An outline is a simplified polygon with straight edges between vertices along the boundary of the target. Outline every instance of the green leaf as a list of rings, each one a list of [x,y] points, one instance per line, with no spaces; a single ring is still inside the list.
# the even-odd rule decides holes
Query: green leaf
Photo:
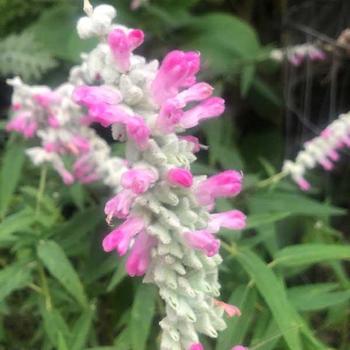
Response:
[[[239,71],[244,63],[244,59],[254,59],[260,49],[260,45],[256,34],[254,30],[249,24],[234,16],[221,13],[211,13],[193,19],[188,26],[183,29],[186,30],[188,41],[187,46],[200,51],[208,62],[211,70],[215,70],[218,73],[232,74],[233,71]],[[252,69],[245,79],[249,82]],[[245,82],[248,87],[250,85]]]
[[[5,220],[0,223],[0,246],[6,246],[13,243],[18,238],[14,234],[20,231],[26,231],[35,221],[34,213],[31,209],[27,208],[22,210],[5,218]]]
[[[274,318],[279,327],[290,350],[301,350],[302,348],[300,337],[300,329],[303,325],[298,314],[288,300],[285,290],[280,282],[275,275],[257,255],[250,251],[246,250],[239,250],[237,257],[238,261],[251,277],[255,283],[260,293],[269,307]]]
[[[52,344],[54,346],[59,349],[64,349],[65,345],[67,350],[67,342],[72,337],[67,324],[58,310],[54,309],[47,309],[44,305],[40,304],[40,309],[43,320],[44,329],[46,333],[48,338]]]
[[[290,213],[288,212],[279,212],[277,213],[266,213],[249,215],[247,218],[247,224],[245,228],[246,229],[248,229],[257,228],[263,225],[269,224],[282,220],[290,215]]]
[[[249,201],[251,210],[254,214],[261,213],[267,213],[265,212],[274,213],[289,212],[290,214],[297,215],[327,216],[332,215],[341,215],[345,213],[344,209],[337,208],[326,203],[321,203],[318,201],[313,200],[304,195],[295,193],[279,191],[276,191],[270,192],[265,192],[261,191],[250,197]]]
[[[126,277],[126,273],[124,263],[121,262],[123,261],[119,261],[118,266],[109,283],[107,288],[107,292],[109,292],[113,290],[116,286],[118,286],[121,281]]]
[[[73,6],[75,4],[63,3],[46,10],[35,24],[31,27],[37,40],[45,49],[58,58],[74,62],[80,62],[80,53],[89,51],[96,46],[96,40],[81,40],[78,36],[76,30],[76,21],[81,9],[80,6]]]
[[[256,70],[255,65],[251,64],[249,66],[249,64],[245,66],[244,66],[242,70],[241,77],[240,85],[242,96],[245,97],[249,91],[254,79]]]
[[[16,264],[14,265],[10,265],[6,267],[1,269],[0,274],[0,302],[14,291],[22,288],[29,284],[32,280],[31,274],[29,268],[23,266],[23,265]]]
[[[350,290],[344,291],[332,291],[337,287],[337,283],[322,283],[316,284],[293,287],[288,290],[288,297],[291,302],[298,310],[303,311],[315,311],[320,310],[331,307],[335,305],[347,302],[350,298]]]
[[[40,259],[48,270],[62,285],[83,307],[87,307],[87,298],[83,288],[83,286],[77,274],[62,248],[58,244],[53,241],[41,241],[38,246],[37,253]]]
[[[73,340],[70,347],[68,348],[71,350],[80,350],[85,348],[85,345],[89,336],[89,332],[92,324],[94,314],[94,310],[93,310],[89,308],[85,311],[84,311],[74,325],[72,331],[73,336],[74,334]]]
[[[156,291],[155,286],[144,285],[140,285],[137,290],[131,310],[130,329],[131,344],[133,350],[146,350],[146,345],[147,339],[149,335],[155,311]]]
[[[2,165],[0,175],[0,216],[3,217],[5,216],[12,196],[16,188],[22,174],[22,168],[24,161],[24,146],[22,140],[13,138],[7,143],[5,152],[2,161]]]
[[[113,349],[124,350],[130,350],[131,348],[130,342],[131,344],[130,332],[129,328],[125,328],[116,338],[114,341],[114,344],[115,348]]]
[[[313,264],[326,261],[335,260],[346,259],[350,259],[350,246],[343,245],[327,244],[313,244],[308,244],[289,246],[281,250],[275,255],[274,264],[289,267],[294,266],[292,267]]]

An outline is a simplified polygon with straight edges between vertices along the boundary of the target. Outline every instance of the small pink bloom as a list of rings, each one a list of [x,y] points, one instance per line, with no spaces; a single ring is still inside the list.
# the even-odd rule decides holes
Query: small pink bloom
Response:
[[[17,132],[21,134],[26,138],[30,138],[34,136],[38,128],[38,125],[31,112],[20,112],[13,118],[9,121],[6,127],[7,132],[8,131],[13,131]]]
[[[56,143],[52,142],[46,142],[43,147],[47,152],[51,153],[56,152],[54,153],[59,153],[60,148]]]
[[[230,350],[250,350],[248,348],[241,345],[238,345],[234,347]]]
[[[65,169],[61,169],[63,170],[58,171],[63,181],[66,185],[70,185],[73,184],[74,180],[74,178],[72,174],[66,170]]]
[[[214,299],[214,304],[220,308],[224,310],[224,311],[230,318],[234,316],[241,316],[241,312],[239,308],[237,306],[225,303],[221,301]]]
[[[212,232],[218,232],[220,229],[222,227],[230,229],[237,230],[243,229],[246,225],[246,217],[241,211],[237,210],[232,210],[228,211],[214,214],[211,214],[210,218],[209,227]]]
[[[200,343],[195,343],[194,345],[193,343],[189,349],[190,350],[204,350],[204,348],[202,344]]]
[[[149,127],[146,124],[143,118],[138,116],[133,116],[135,117],[130,117],[124,120],[124,124],[125,123],[128,136],[136,143],[139,149],[144,150],[147,148],[150,135],[151,132]]]
[[[225,103],[223,99],[218,97],[211,97],[201,103],[193,108],[185,112],[180,122],[180,126],[184,128],[190,128],[196,126],[202,120],[203,120],[220,116],[224,111],[225,107]]]
[[[205,100],[211,96],[213,91],[213,87],[208,84],[204,82],[200,82],[193,85],[187,89],[180,92],[180,93],[176,95],[175,99],[181,103],[183,107],[189,103],[189,102]]]
[[[203,229],[205,230],[201,230],[189,232],[184,233],[184,237],[186,241],[192,248],[201,250],[202,251],[209,257],[216,255],[218,253],[220,245],[220,241],[214,237],[212,233],[207,230]]]
[[[73,137],[72,142],[72,143],[78,151],[78,154],[85,153],[87,153],[90,149],[90,144],[89,140],[81,136],[77,135]]]
[[[130,190],[136,194],[141,194],[147,191],[152,184],[157,180],[157,176],[150,170],[146,169],[132,169],[127,171],[122,175],[121,179],[121,183],[124,188]]]
[[[330,152],[329,150],[328,156],[332,161],[336,161],[339,160],[340,156],[339,155],[336,151],[337,150],[331,150]]]
[[[130,254],[127,259],[126,264],[126,268],[128,275],[132,277],[136,276],[140,276],[144,275],[148,267],[150,262],[150,258],[151,250],[156,244],[157,240],[149,235],[142,230],[136,239],[135,243],[131,250]]]
[[[223,197],[230,197],[235,196],[241,191],[242,185],[242,173],[232,170],[228,170],[223,172],[216,175],[210,177],[199,184],[196,190],[196,195],[197,199],[201,205],[209,206],[213,205],[216,198]]]
[[[126,217],[129,215],[130,209],[136,197],[136,194],[129,190],[122,190],[114,197],[107,202],[104,210],[107,217],[107,222],[109,223],[113,217],[116,217],[121,219]]]
[[[200,57],[199,53],[191,51],[189,52],[175,50],[168,53],[163,60],[154,81],[153,82],[151,87],[154,100],[160,105],[168,99],[176,96],[181,88],[189,87],[196,82],[195,76],[198,72],[200,67]]]
[[[178,125],[184,113],[182,109],[181,110],[182,106],[177,99],[169,99],[162,105],[156,123],[157,127],[162,131],[166,133],[173,132],[176,125]]]
[[[78,181],[83,184],[87,184],[100,180],[100,176],[96,173],[92,172],[94,173],[88,174],[90,175],[83,176],[79,178],[77,178]]]
[[[327,139],[332,135],[332,131],[328,128],[327,128],[323,130],[320,135],[322,138]]]
[[[97,106],[95,105],[116,105],[121,102],[122,98],[121,94],[117,91],[111,87],[105,86],[91,86],[83,85],[75,88],[73,94],[73,98],[76,103],[86,106],[88,108],[92,108]]]
[[[100,124],[105,127],[107,127],[113,124],[118,123],[124,124],[127,119],[128,121],[131,117],[126,113],[124,109],[118,106],[109,106],[102,104],[98,104],[100,105],[96,105],[89,110],[90,115],[89,116],[90,122],[96,122]]]
[[[306,191],[310,190],[311,186],[309,182],[308,182],[303,178],[301,178],[296,181],[298,185],[301,190]]]
[[[180,168],[173,168],[168,171],[166,176],[167,180],[171,185],[178,186],[186,188],[191,187],[193,182],[193,177],[190,171],[186,169]]]
[[[60,97],[57,93],[50,90],[49,90],[46,92],[34,95],[34,100],[41,106],[45,108],[47,108],[51,106],[52,104],[57,103],[60,101]]]
[[[319,161],[319,162],[324,169],[328,171],[332,170],[334,166],[332,162],[325,158],[320,160]]]
[[[132,238],[142,231],[144,227],[144,222],[141,218],[135,217],[130,217],[105,237],[102,243],[105,252],[110,252],[115,249],[121,256],[126,254],[131,242]]]
[[[199,139],[197,137],[190,135],[183,135],[185,136],[180,136],[180,139],[184,140],[192,144],[193,144],[193,153],[196,153],[200,151],[201,147],[200,142],[199,144]]]
[[[11,106],[11,107],[13,111],[17,111],[21,109],[22,108],[22,104],[18,102],[17,103],[13,103]]]
[[[58,128],[60,125],[59,121],[58,120],[55,116],[51,114],[51,115],[48,116],[48,123],[50,127],[54,128]]]
[[[130,60],[132,51],[134,50],[142,44],[144,40],[144,34],[142,30],[132,29],[127,32],[121,29],[117,28],[110,32],[108,38],[108,43],[111,49],[119,69],[123,72],[127,71],[130,67]]]

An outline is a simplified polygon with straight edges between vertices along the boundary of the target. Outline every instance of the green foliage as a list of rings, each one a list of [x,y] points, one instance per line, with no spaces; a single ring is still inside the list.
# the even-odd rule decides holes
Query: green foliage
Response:
[[[218,210],[240,208],[248,214],[248,227],[241,232],[224,231],[220,234],[223,241],[221,252],[224,259],[220,273],[223,301],[238,305],[243,316],[227,319],[227,328],[218,338],[205,342],[206,350],[228,350],[238,343],[257,350],[302,350],[348,349],[350,285],[348,273],[349,245],[344,232],[349,223],[343,205],[332,192],[325,198],[319,193],[304,195],[285,179],[261,181],[266,176],[274,176],[281,167],[283,145],[280,114],[283,103],[279,93],[282,89],[273,66],[266,61],[270,48],[263,45],[259,39],[261,26],[254,22],[259,7],[257,1],[169,0],[151,0],[136,12],[129,11],[129,0],[111,1],[118,9],[118,21],[142,28],[146,31],[145,51],[148,57],[160,57],[170,48],[184,47],[201,50],[204,68],[202,78],[209,78],[226,100],[227,109],[223,117],[207,122],[196,131],[202,143],[209,146],[208,156],[201,152],[194,170],[196,174],[213,173],[222,169],[234,168],[244,171],[245,185],[242,194],[233,200],[223,200],[218,203]],[[101,186],[75,185],[66,189],[53,173],[34,169],[25,159],[23,141],[11,138],[0,152],[0,343],[5,349],[82,350],[156,350],[159,346],[159,322],[163,313],[163,305],[155,289],[138,279],[126,278],[125,260],[102,252],[101,240],[110,229],[103,221],[103,204],[109,195]],[[66,69],[79,60],[80,52],[89,50],[95,43],[79,40],[75,32],[76,20],[81,13],[80,2],[63,1],[52,3],[4,0],[0,5],[4,20],[0,27],[3,38],[0,42],[0,75],[19,74],[25,79],[37,79],[47,72],[49,83],[55,85],[66,78]],[[270,29],[271,18],[264,18],[266,25]],[[124,149],[118,145],[115,153],[122,154]],[[22,327],[23,319],[34,327]],[[14,29],[20,29],[22,34],[10,34]],[[4,130],[5,122],[0,122],[0,133]],[[39,182],[46,186],[39,191]],[[23,32],[24,23],[30,26]]]
[[[15,75],[20,75],[25,80],[38,79],[45,73],[56,65],[55,61],[47,50],[43,49],[37,42],[32,33],[28,32],[24,32],[20,34],[12,34],[3,39],[0,40],[0,73],[2,76]]]

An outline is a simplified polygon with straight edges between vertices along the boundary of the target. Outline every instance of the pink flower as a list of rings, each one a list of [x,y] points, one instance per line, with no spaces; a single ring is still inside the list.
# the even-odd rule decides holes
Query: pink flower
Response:
[[[61,98],[60,97],[57,93],[50,90],[49,90],[46,92],[34,95],[34,101],[35,101],[41,106],[45,108],[47,108],[51,106],[52,104],[57,103],[59,102]]]
[[[129,215],[130,209],[136,197],[136,194],[129,190],[122,190],[114,197],[107,202],[104,210],[107,217],[107,221],[109,224],[111,220],[114,216],[121,219],[126,217]]]
[[[50,127],[54,128],[58,128],[60,125],[59,121],[58,121],[57,117],[51,114],[51,115],[48,116],[48,123]]]
[[[71,142],[77,150],[78,152],[78,154],[88,152],[90,149],[90,145],[89,140],[81,136],[77,135],[75,136],[74,136]]]
[[[179,124],[182,127],[187,129],[196,126],[202,120],[203,120],[220,116],[224,111],[225,107],[225,103],[223,99],[218,97],[211,97],[201,103],[193,108],[185,112],[184,113]]]
[[[242,183],[242,173],[232,170],[228,170],[223,172],[216,175],[210,177],[199,184],[196,190],[196,196],[198,201],[201,205],[208,206],[213,206],[215,199],[221,197],[229,197],[237,195],[241,191]]]
[[[193,177],[190,171],[186,169],[180,168],[173,168],[168,171],[166,176],[167,180],[171,185],[178,186],[186,188],[191,187],[193,182]]]
[[[194,343],[196,344],[192,344],[189,349],[190,350],[204,350],[204,348],[202,344],[200,343]]]
[[[223,310],[230,318],[234,316],[241,316],[241,312],[239,308],[237,306],[225,303],[221,301],[214,299],[214,304]]]
[[[124,120],[124,124],[125,123],[128,136],[136,143],[139,149],[144,150],[147,148],[150,135],[151,132],[149,127],[146,124],[143,118],[138,116],[134,116],[128,118]]]
[[[310,183],[303,178],[300,178],[296,181],[298,185],[301,190],[306,191],[310,190],[311,186]]]
[[[187,89],[182,91],[178,94],[177,94],[175,98],[183,107],[185,106],[190,102],[197,101],[201,101],[206,99],[211,96],[213,91],[213,87],[208,84],[204,82],[200,82],[193,85]]]
[[[162,105],[156,122],[157,127],[162,131],[166,133],[173,132],[176,125],[178,125],[184,113],[181,108],[182,106],[177,99],[169,99]]]
[[[209,257],[216,255],[218,253],[220,245],[220,241],[214,237],[212,233],[207,230],[203,229],[205,230],[201,230],[189,232],[184,233],[184,237],[186,241],[192,248],[201,250],[202,251]]]
[[[7,132],[8,131],[15,131],[21,134],[26,138],[30,138],[34,136],[38,128],[38,125],[31,112],[27,111],[29,112],[24,111],[26,112],[21,112],[16,115],[15,117],[10,120],[6,127]]]
[[[175,50],[168,53],[163,60],[158,72],[151,86],[153,96],[155,101],[160,105],[168,99],[177,95],[180,89],[193,85],[196,81],[195,75],[198,73],[200,66],[200,54],[192,51],[188,52]]]
[[[123,30],[118,28],[109,33],[108,39],[108,43],[111,49],[119,69],[123,72],[127,71],[130,67],[130,60],[132,51],[134,50],[142,44],[144,40],[144,34],[142,30],[131,29],[127,32]]]
[[[230,229],[237,230],[243,229],[246,225],[246,217],[241,211],[237,210],[232,210],[228,211],[214,214],[211,214],[210,218],[209,227],[212,232],[218,232],[220,229],[222,227]]]
[[[105,127],[107,127],[115,123],[120,123],[124,124],[126,120],[129,120],[130,116],[124,109],[116,105],[110,106],[103,104],[99,104],[89,109],[89,113],[88,120],[91,122],[96,122],[100,124]]]
[[[152,184],[157,180],[157,176],[150,170],[146,169],[131,169],[122,174],[121,181],[122,186],[126,189],[130,189],[133,193],[137,194],[141,194],[147,191]]]
[[[73,94],[73,98],[75,102],[88,108],[93,108],[100,104],[107,105],[116,105],[121,102],[122,98],[121,94],[113,88],[106,86],[91,86],[83,85],[75,88]]]
[[[126,264],[126,268],[127,272],[131,277],[144,275],[149,265],[150,261],[150,256],[151,250],[156,244],[157,240],[149,235],[142,230],[136,239],[134,245],[131,250],[130,254],[127,259]]]
[[[74,178],[72,174],[68,171],[65,169],[56,169],[59,174],[61,177],[63,181],[66,185],[70,185],[74,183]]]
[[[110,252],[115,249],[121,256],[126,254],[131,242],[132,238],[138,234],[144,227],[144,222],[141,218],[135,217],[130,217],[114,230],[105,237],[102,243],[105,252]]]
[[[193,153],[196,153],[200,151],[201,147],[200,142],[199,144],[199,139],[197,137],[190,135],[183,135],[185,136],[181,136],[180,139],[184,140],[192,144],[193,144]]]

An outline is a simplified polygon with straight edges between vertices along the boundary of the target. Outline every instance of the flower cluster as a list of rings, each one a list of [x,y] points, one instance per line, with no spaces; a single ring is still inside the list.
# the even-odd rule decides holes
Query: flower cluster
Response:
[[[23,83],[18,77],[8,81],[14,88],[12,105],[13,115],[7,126],[7,131],[14,131],[20,133],[26,138],[36,138],[40,140],[40,146],[27,149],[27,153],[35,165],[39,165],[45,162],[50,163],[60,176],[65,184],[69,185],[76,181],[84,184],[101,180],[116,192],[121,178],[116,174],[115,169],[124,167],[125,162],[120,159],[111,157],[109,145],[95,133],[93,129],[89,127],[89,120],[83,115],[80,106],[73,102],[72,97],[74,86],[68,83],[64,84],[53,90],[46,86],[29,86]]]
[[[289,160],[285,161],[283,168],[283,172],[290,175],[302,190],[306,191],[310,189],[310,184],[304,177],[306,171],[320,165],[327,171],[333,170],[334,164],[340,157],[339,152],[345,147],[350,147],[350,113],[341,115],[323,130],[320,135],[305,143],[304,146],[304,150],[300,151],[294,162]]]
[[[127,168],[121,175],[120,190],[104,205],[108,224],[113,224],[114,220],[122,220],[103,240],[103,249],[107,252],[116,251],[120,256],[127,255],[126,270],[130,276],[144,276],[144,282],[156,284],[165,303],[166,317],[159,323],[162,329],[161,350],[186,350],[203,349],[197,336],[201,333],[214,338],[226,327],[223,318],[224,311],[229,316],[240,315],[239,309],[216,299],[219,295],[218,266],[222,260],[219,254],[220,241],[216,235],[221,227],[232,229],[242,229],[245,225],[245,215],[237,209],[214,214],[215,201],[219,198],[236,196],[241,191],[242,175],[239,171],[228,170],[213,176],[194,176],[191,172],[191,163],[196,160],[195,153],[202,149],[199,140],[194,136],[186,135],[186,131],[204,120],[220,116],[224,110],[224,99],[212,96],[213,88],[205,82],[198,82],[196,77],[200,67],[200,53],[191,51],[187,52],[176,50],[167,54],[159,66],[158,61],[146,62],[144,57],[134,54],[134,50],[142,44],[145,36],[141,30],[128,28],[111,23],[117,13],[111,6],[101,5],[79,20],[77,27],[79,35],[83,38],[96,36],[101,39],[96,48],[83,56],[83,64],[72,69],[70,80],[76,87],[73,95],[75,102],[85,108],[88,120],[111,128],[114,139],[126,143]]]
[[[308,59],[312,61],[324,61],[327,57],[325,51],[321,49],[317,46],[313,44],[304,44],[300,45],[292,46],[282,50],[280,49],[275,49],[271,51],[270,55],[271,59],[281,62],[285,59],[289,62],[294,66],[300,66],[304,61]]]
[[[101,5],[95,8],[86,6],[87,16],[78,20],[77,29],[81,38],[98,37],[100,42],[90,53],[82,55],[82,64],[72,68],[67,82],[53,91],[47,87],[27,86],[18,79],[10,81],[14,88],[13,104],[14,114],[7,126],[7,130],[19,132],[28,138],[38,137],[42,145],[27,150],[34,163],[50,162],[67,184],[77,181],[84,183],[101,180],[112,189],[113,195],[105,206],[106,221],[115,228],[103,239],[102,246],[106,252],[117,252],[120,256],[127,255],[126,270],[130,276],[144,276],[144,283],[155,283],[165,304],[166,317],[159,323],[162,329],[161,350],[202,350],[199,333],[215,338],[226,326],[223,316],[240,316],[240,309],[217,299],[220,295],[220,285],[218,281],[218,267],[222,260],[219,254],[220,242],[217,235],[221,228],[237,230],[245,227],[245,215],[238,210],[214,213],[217,198],[235,197],[242,189],[242,172],[228,170],[212,176],[193,176],[190,165],[196,160],[196,153],[204,148],[196,137],[186,134],[187,130],[208,119],[219,117],[224,111],[224,99],[213,96],[213,89],[208,83],[196,81],[200,67],[200,53],[175,50],[167,54],[160,64],[155,60],[150,62],[133,52],[144,42],[144,32],[112,23],[117,11],[109,5]],[[111,127],[113,139],[125,143],[126,160],[111,157],[109,147],[89,126],[93,123],[98,123],[105,127]],[[246,350],[241,345],[232,350]]]

